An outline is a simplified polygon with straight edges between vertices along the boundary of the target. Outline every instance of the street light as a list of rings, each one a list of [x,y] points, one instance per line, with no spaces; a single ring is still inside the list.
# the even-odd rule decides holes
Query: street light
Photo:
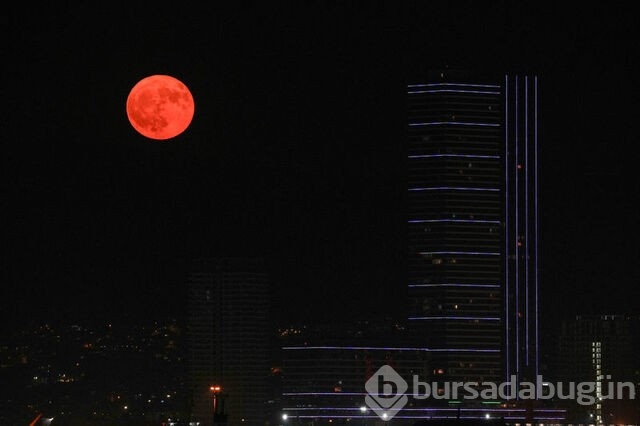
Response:
[[[366,425],[366,415],[367,411],[368,411],[366,406],[362,406],[360,407],[360,411],[362,414],[362,421],[363,425]]]
[[[218,385],[212,385],[214,386],[210,386],[210,390],[213,394],[213,413],[214,425],[216,422],[217,417],[218,419],[219,412],[218,412],[220,408],[218,404],[218,396],[221,392],[222,391],[222,387]]]

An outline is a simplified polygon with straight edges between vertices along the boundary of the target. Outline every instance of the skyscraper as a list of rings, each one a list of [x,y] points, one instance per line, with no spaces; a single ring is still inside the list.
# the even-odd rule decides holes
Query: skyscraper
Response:
[[[539,366],[538,295],[539,279],[537,165],[538,133],[537,99],[538,85],[536,77],[515,75],[480,76],[462,71],[446,69],[428,74],[427,81],[408,85],[408,227],[409,249],[408,269],[409,319],[417,331],[418,343],[432,350],[432,371],[434,380],[503,382],[515,375],[518,381],[534,381]]]
[[[559,423],[566,417],[565,409],[549,408],[528,399],[522,403],[465,398],[463,389],[454,397],[444,389],[431,389],[431,398],[416,395],[416,378],[428,383],[461,382],[515,383],[516,394],[521,382],[535,382],[539,373],[538,290],[539,253],[538,249],[537,78],[528,76],[480,75],[448,69],[427,75],[427,81],[408,85],[408,278],[409,314],[400,334],[373,333],[377,338],[370,341],[358,339],[364,335],[358,332],[342,343],[333,332],[316,344],[306,335],[299,344],[284,346],[283,410],[292,423],[313,421],[319,423],[378,421],[378,417],[361,402],[368,395],[363,382],[382,365],[391,365],[398,374],[414,384],[412,398],[391,421],[395,424],[414,424],[418,421],[435,421],[446,419],[470,420],[500,418],[519,423]]]
[[[260,259],[223,258],[219,259],[205,259],[196,261],[189,276],[188,288],[188,369],[192,400],[192,417],[202,425],[211,425],[214,421],[214,410],[218,413],[216,423],[225,421],[230,425],[263,425],[266,420],[267,381],[269,374],[269,332],[268,323],[269,301],[269,282],[264,263]]]

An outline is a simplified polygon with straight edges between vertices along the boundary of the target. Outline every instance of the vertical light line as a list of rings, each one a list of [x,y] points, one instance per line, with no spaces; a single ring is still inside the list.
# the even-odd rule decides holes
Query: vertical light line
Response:
[[[515,155],[515,176],[514,181],[515,189],[514,200],[515,240],[514,244],[515,266],[514,272],[515,278],[515,312],[516,356],[516,372],[518,383],[520,379],[520,341],[519,316],[520,312],[519,287],[519,252],[517,243],[519,235],[519,212],[518,208],[519,202],[519,176],[517,167],[519,156],[518,143],[519,145],[519,132],[518,95],[519,83],[517,75],[515,78],[515,102],[514,100],[515,115],[514,119],[515,123],[515,145],[514,153]]]
[[[509,294],[509,284],[510,280],[509,273],[509,177],[508,173],[509,157],[509,120],[508,116],[509,112],[509,84],[508,75],[505,75],[505,126],[505,143],[504,148],[505,152],[504,156],[505,160],[505,222],[504,230],[505,246],[505,290],[504,294],[505,302],[505,316],[506,368],[506,378],[505,382],[509,382],[510,374],[510,335],[509,331],[510,317],[510,312],[509,307],[510,303]]]
[[[528,76],[525,76],[524,118],[524,123],[525,127],[524,134],[524,153],[525,157],[524,161],[525,183],[524,187],[525,193],[524,195],[525,207],[525,262],[524,264],[525,296],[525,362],[528,368],[530,359],[529,352],[530,334],[529,325],[529,151],[529,99],[529,83]]]
[[[536,380],[539,373],[539,310],[538,312],[539,304],[538,294],[539,288],[539,257],[538,259],[539,252],[538,243],[539,245],[538,222],[538,81],[537,76],[534,79],[534,174],[534,215],[535,259],[534,269],[535,279],[535,314],[535,349],[536,353],[535,362]]]

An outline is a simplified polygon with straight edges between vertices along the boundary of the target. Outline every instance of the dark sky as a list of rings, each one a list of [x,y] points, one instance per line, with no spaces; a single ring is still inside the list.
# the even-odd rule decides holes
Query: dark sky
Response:
[[[307,1],[303,2],[205,2],[201,8],[182,4],[107,6],[94,3],[14,6],[3,15],[2,214],[3,247],[1,309],[9,322],[30,318],[75,319],[103,317],[182,315],[188,262],[202,256],[262,256],[267,259],[274,283],[274,305],[280,319],[325,319],[336,315],[401,314],[405,300],[405,84],[419,82],[427,68],[445,65],[534,74],[540,78],[540,124],[542,288],[546,317],[555,319],[560,311],[637,311],[639,291],[637,132],[640,38],[636,15],[628,8],[595,3],[564,10],[529,2],[386,2]],[[195,97],[196,112],[190,128],[175,140],[156,142],[141,137],[128,123],[124,106],[129,90],[138,80],[152,74],[169,74],[185,82]]]

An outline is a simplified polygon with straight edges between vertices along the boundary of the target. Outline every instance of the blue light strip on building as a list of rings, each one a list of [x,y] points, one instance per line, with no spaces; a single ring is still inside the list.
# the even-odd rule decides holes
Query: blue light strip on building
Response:
[[[488,127],[500,127],[500,123],[484,123],[468,122],[446,121],[439,121],[437,122],[426,122],[410,123],[409,126],[414,127],[446,125],[471,126]]]
[[[534,170],[535,174],[534,179],[534,212],[535,216],[534,221],[534,227],[535,245],[534,249],[535,253],[534,266],[534,272],[535,276],[534,280],[535,290],[535,331],[536,349],[535,372],[537,378],[539,374],[539,308],[538,304],[539,302],[538,295],[539,285],[538,278],[539,266],[538,261],[539,257],[538,244],[539,239],[538,228],[538,82],[537,77],[534,77],[534,163]]]
[[[291,392],[289,393],[284,393],[281,395],[290,396],[357,396],[370,395],[366,392]],[[292,411],[329,410],[356,411],[361,412],[361,409],[358,407],[286,407],[281,410],[286,411]],[[376,392],[374,395],[378,395]]]
[[[427,154],[423,155],[409,155],[408,157],[409,159],[430,158],[462,158],[483,159],[499,159],[501,156],[493,155],[486,155],[464,154]]]
[[[492,220],[460,219],[418,219],[414,220],[408,220],[408,223],[481,223],[496,224],[500,224],[500,221],[496,220]]]
[[[466,191],[480,191],[499,192],[499,188],[494,188],[460,187],[418,187],[416,188],[409,188],[409,191],[419,191],[442,190]]]
[[[504,135],[505,139],[505,229],[505,256],[504,260],[505,264],[505,318],[505,343],[506,347],[505,360],[506,369],[505,374],[506,382],[510,377],[510,337],[509,333],[510,327],[509,296],[510,283],[509,272],[509,225],[509,172],[508,174],[509,155],[509,79],[508,75],[505,75],[505,127]]]
[[[427,317],[409,317],[408,320],[459,320],[480,321],[498,321],[501,319],[498,317],[469,317],[447,316],[431,316]]]
[[[522,408],[493,408],[485,407],[472,408],[460,407],[456,408],[452,407],[404,407],[401,412],[433,412],[450,413],[465,412],[469,413],[473,412],[482,413],[511,413],[515,414],[527,412],[529,410]],[[360,407],[347,407],[343,406],[331,407],[286,407],[281,410],[286,412],[307,411],[324,411],[329,410],[362,412]],[[383,393],[377,393],[371,394],[364,392],[360,393],[332,392],[307,392],[305,393],[283,393],[283,395],[292,396],[308,396],[312,395],[325,396],[356,395],[388,395]],[[538,413],[559,414],[567,412],[563,409],[550,409],[534,408],[533,412]],[[412,395],[410,392],[408,395]]]
[[[283,350],[372,350],[395,351],[409,351],[432,352],[448,352],[471,353],[495,353],[500,351],[497,349],[488,349],[468,348],[464,349],[440,348],[429,348],[407,347],[381,347],[359,346],[291,346],[287,347],[282,347]]]
[[[453,87],[451,86],[460,87],[466,87],[489,88],[498,88],[499,90],[500,85],[479,84],[457,83],[448,83],[442,82],[444,83],[437,83],[415,84],[411,84],[407,85],[408,88],[429,87]]]
[[[478,252],[456,251],[434,251],[432,252],[419,252],[419,254],[424,255],[483,255],[498,256],[501,254],[497,252]]]
[[[527,368],[529,365],[529,286],[529,278],[528,273],[529,269],[528,244],[529,238],[528,229],[529,225],[528,204],[528,76],[525,76],[524,81],[524,139],[524,178],[525,182],[524,186],[525,222],[524,227],[525,241],[525,245],[524,249],[526,258],[524,265],[525,302],[525,352],[524,363]]]
[[[301,415],[294,417],[302,419],[351,419],[356,416],[344,415]],[[479,414],[475,416],[456,416],[455,418],[468,420],[475,419],[485,419],[484,414]],[[427,419],[454,419],[453,414],[449,415],[429,415]],[[525,415],[520,416],[502,416],[500,417],[506,420],[525,420]],[[536,419],[545,420],[564,420],[566,417],[536,417]],[[415,419],[416,417],[411,416],[395,415],[393,419]],[[378,419],[378,416],[368,416],[368,418],[373,418]]]
[[[409,284],[409,287],[456,287],[477,288],[498,288],[501,286],[497,284],[472,284],[450,283],[444,283],[440,284]]]
[[[408,91],[407,94],[415,94],[438,93],[460,93],[481,94],[490,94],[499,95],[499,92],[489,91],[467,90],[445,89],[435,89],[431,90],[426,90]]]
[[[515,289],[516,313],[515,321],[516,343],[516,348],[517,352],[516,359],[516,372],[518,376],[517,380],[520,381],[520,336],[518,312],[520,308],[519,283],[519,250],[517,245],[520,229],[519,231],[518,208],[519,203],[518,188],[519,182],[517,165],[519,160],[518,153],[519,133],[518,96],[518,75],[515,78],[515,167],[516,165],[515,172],[515,228],[516,234],[514,239],[515,267]]]

